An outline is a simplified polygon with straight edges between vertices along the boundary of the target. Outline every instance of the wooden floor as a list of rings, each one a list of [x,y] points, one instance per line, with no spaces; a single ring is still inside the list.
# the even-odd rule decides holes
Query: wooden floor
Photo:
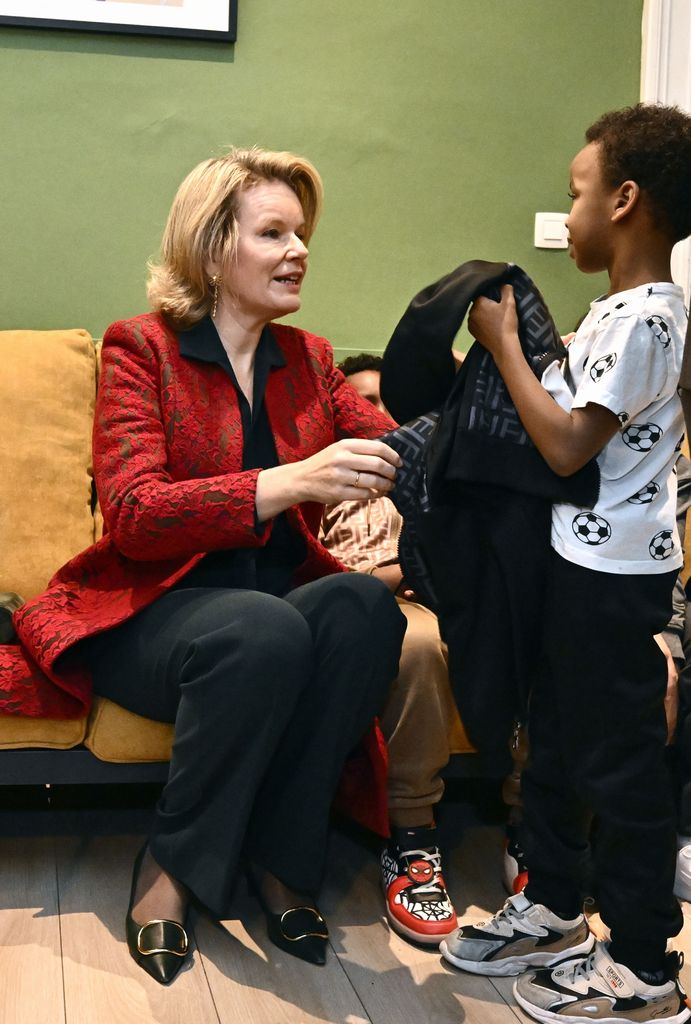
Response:
[[[0,844],[0,1021],[4,1024],[351,1024],[499,1024],[526,1020],[511,1000],[511,979],[487,979],[457,972],[443,965],[438,953],[416,949],[389,932],[383,918],[375,844],[345,828],[335,827],[327,880],[320,904],[331,929],[331,949],[326,967],[313,967],[280,952],[267,941],[260,913],[240,879],[232,919],[216,924],[198,916],[193,924],[195,949],[191,963],[167,989],[151,981],[130,959],[123,938],[123,920],[127,904],[132,861],[146,829],[151,807],[58,808],[4,807],[5,826]],[[446,804],[440,830],[447,849],[447,880],[459,914],[467,920],[482,920],[504,901],[500,878],[502,828],[494,791],[458,786]],[[675,945],[691,951],[688,923]],[[685,969],[687,988],[691,978],[691,969]]]

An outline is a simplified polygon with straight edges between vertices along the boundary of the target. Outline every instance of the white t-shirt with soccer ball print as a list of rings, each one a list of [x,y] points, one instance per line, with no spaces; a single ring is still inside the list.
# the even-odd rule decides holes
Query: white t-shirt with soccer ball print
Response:
[[[676,477],[674,466],[684,435],[683,415],[677,391],[688,316],[681,287],[668,282],[644,285],[595,300],[568,348],[568,357],[561,366],[554,362],[543,375],[542,383],[566,411],[594,403],[605,407],[617,415],[622,426],[597,457],[602,480],[598,500],[592,510],[564,503],[553,505],[552,545],[563,558],[594,570],[625,574],[658,574],[681,567],[683,558],[676,526]]]

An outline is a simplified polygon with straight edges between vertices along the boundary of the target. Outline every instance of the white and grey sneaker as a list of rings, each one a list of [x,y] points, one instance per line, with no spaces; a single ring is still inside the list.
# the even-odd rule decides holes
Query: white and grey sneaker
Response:
[[[489,920],[476,926],[468,925],[461,927],[439,946],[444,958],[453,965],[471,973],[498,976],[516,975],[530,967],[548,966],[565,959],[585,955],[592,951],[595,941],[583,914],[569,921],[559,918],[545,907],[528,900],[522,892],[507,899],[502,909]]]
[[[677,978],[682,959],[678,953],[668,954],[668,980],[659,985],[646,984],[627,968],[611,959],[605,943],[598,942],[591,956],[564,961],[557,966],[526,973],[514,983],[514,996],[519,1005],[531,1016],[544,1024],[585,1024],[594,1020],[601,1024],[620,1024],[625,1021],[634,1024],[681,1024],[691,1018],[691,1012]]]

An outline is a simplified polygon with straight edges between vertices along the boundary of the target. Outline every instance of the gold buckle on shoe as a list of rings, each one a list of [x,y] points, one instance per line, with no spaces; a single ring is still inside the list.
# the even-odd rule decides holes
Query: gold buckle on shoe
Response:
[[[280,922],[282,937],[287,941],[299,942],[308,937],[315,937],[328,940],[328,928],[325,921],[322,916],[316,908],[307,906],[298,906],[289,908],[281,914]],[[307,911],[316,919],[317,923],[324,925],[324,932],[307,932],[296,937],[292,937],[286,934],[282,927],[284,920],[288,915],[298,911]]]
[[[187,934],[183,926],[177,922],[171,920],[161,919],[155,919],[145,923],[139,930],[137,937],[137,950],[141,955],[146,956],[162,953],[168,953],[175,956],[184,957],[188,954],[189,942]],[[177,931],[182,933],[181,938],[181,949],[173,949],[164,947],[148,949],[142,947],[142,936],[146,929],[154,925],[173,926]],[[164,926],[163,933],[166,930]]]

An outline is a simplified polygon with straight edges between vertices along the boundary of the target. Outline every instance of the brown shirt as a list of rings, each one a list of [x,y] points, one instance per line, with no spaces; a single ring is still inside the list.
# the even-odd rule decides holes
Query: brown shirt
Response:
[[[398,564],[398,543],[402,526],[402,519],[389,498],[383,497],[368,501],[347,501],[325,508],[322,524],[321,536],[322,542],[329,552],[352,570],[371,573],[374,569],[382,566]]]

